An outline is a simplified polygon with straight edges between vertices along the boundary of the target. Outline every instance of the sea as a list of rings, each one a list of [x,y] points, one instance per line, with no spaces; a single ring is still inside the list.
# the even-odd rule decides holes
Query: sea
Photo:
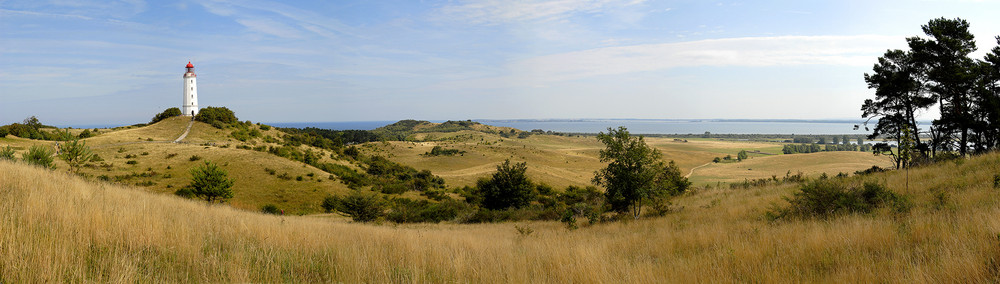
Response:
[[[472,120],[492,126],[511,127],[525,131],[538,130],[568,133],[590,133],[607,132],[608,128],[626,127],[630,133],[639,134],[703,134],[707,132],[714,134],[785,134],[808,135],[848,135],[869,134],[860,120],[856,121],[848,120],[727,120],[721,119],[693,120],[613,119],[511,119],[507,120],[487,119]],[[336,130],[370,130],[396,122],[394,121],[352,121],[348,122],[313,122],[265,123],[274,126],[300,128],[311,127]]]

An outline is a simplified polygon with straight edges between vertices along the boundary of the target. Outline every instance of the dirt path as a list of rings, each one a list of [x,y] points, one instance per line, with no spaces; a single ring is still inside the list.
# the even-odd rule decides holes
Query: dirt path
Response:
[[[696,169],[707,166],[713,163],[711,162],[692,168],[689,172],[685,177],[686,178],[690,178],[690,177]]]
[[[186,137],[189,133],[191,128],[192,128],[194,121],[193,119],[192,119],[187,126],[186,129],[181,136],[179,136],[175,141],[174,139],[173,143],[178,143],[184,139],[186,138]]]

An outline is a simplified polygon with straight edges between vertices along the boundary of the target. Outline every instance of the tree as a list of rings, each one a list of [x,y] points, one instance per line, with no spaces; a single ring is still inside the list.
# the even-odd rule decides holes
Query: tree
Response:
[[[87,146],[85,141],[81,141],[78,139],[75,139],[65,142],[59,145],[60,153],[58,157],[66,162],[70,166],[70,170],[77,172],[79,171],[79,167],[93,158],[93,154],[88,146]]]
[[[738,152],[737,157],[738,161],[742,161],[747,159],[748,157],[747,152],[744,150],[740,150],[742,151]]]
[[[202,166],[191,169],[191,182],[188,186],[193,194],[193,195],[204,199],[210,203],[217,201],[224,202],[234,196],[231,187],[235,184],[233,180],[228,178],[226,171],[218,167],[216,164],[206,161]]]
[[[175,107],[171,107],[160,113],[154,116],[149,124],[153,124],[168,118],[182,115],[182,114],[179,108]]]
[[[509,159],[497,166],[497,171],[488,179],[480,179],[477,183],[477,189],[482,198],[481,203],[482,207],[495,210],[511,208],[520,208],[527,205],[537,197],[536,188],[526,175],[526,162],[511,164]]]
[[[662,168],[661,155],[659,151],[647,145],[642,136],[632,137],[625,127],[621,126],[616,130],[608,127],[608,133],[601,133],[596,137],[607,147],[599,152],[600,161],[609,163],[606,168],[596,171],[592,182],[599,186],[604,186],[606,190],[605,194],[606,200],[613,210],[619,213],[630,212],[634,218],[638,218],[644,201],[654,193],[655,180]]]
[[[56,168],[52,164],[54,159],[52,150],[46,146],[35,145],[30,148],[28,152],[22,153],[22,159],[25,163],[33,165],[40,166],[44,168]]]
[[[833,136],[832,139],[832,144],[840,144],[840,137],[838,136]]]
[[[899,143],[904,129],[907,129],[913,133],[919,133],[916,122],[916,113],[920,110],[930,107],[934,102],[933,98],[925,95],[925,91],[919,79],[921,72],[911,53],[900,50],[889,50],[880,58],[878,63],[873,67],[874,74],[865,73],[865,79],[870,89],[875,89],[875,100],[867,99],[862,106],[863,118],[867,118],[866,126],[871,119],[878,118],[877,124],[868,139],[875,139],[880,136],[884,136]]]
[[[947,136],[959,135],[958,148],[962,155],[967,154],[969,133],[972,123],[971,116],[967,115],[973,111],[970,96],[971,85],[975,76],[972,71],[975,62],[967,56],[977,49],[973,35],[969,31],[969,22],[959,18],[954,19],[938,18],[930,20],[926,25],[921,26],[922,30],[930,39],[915,37],[907,38],[908,45],[912,51],[913,59],[921,70],[926,79],[925,85],[937,100],[940,108],[941,118],[932,122]]]

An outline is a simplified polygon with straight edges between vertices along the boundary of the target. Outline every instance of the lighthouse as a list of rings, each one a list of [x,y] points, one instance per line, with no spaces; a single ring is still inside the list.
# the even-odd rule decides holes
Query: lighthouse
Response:
[[[182,114],[186,116],[192,116],[196,115],[198,111],[197,94],[196,75],[194,72],[194,67],[190,60],[186,66],[186,71],[183,76],[184,80]]]

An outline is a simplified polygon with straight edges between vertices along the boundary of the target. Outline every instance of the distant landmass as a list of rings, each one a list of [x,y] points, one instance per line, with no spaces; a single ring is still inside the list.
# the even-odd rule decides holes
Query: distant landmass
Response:
[[[626,126],[632,133],[643,134],[700,134],[706,132],[718,134],[790,134],[815,135],[868,134],[862,120],[838,119],[604,119],[595,118],[591,119],[471,119],[473,121],[492,126],[509,127],[527,131],[538,129],[549,131],[572,133],[596,133],[605,131],[610,127]],[[311,127],[336,130],[371,130],[395,123],[395,121],[356,121],[352,122],[312,122],[268,123],[275,126],[300,128]],[[438,124],[445,121],[430,121]],[[868,124],[874,126],[875,120]],[[856,130],[855,125],[860,126]]]

